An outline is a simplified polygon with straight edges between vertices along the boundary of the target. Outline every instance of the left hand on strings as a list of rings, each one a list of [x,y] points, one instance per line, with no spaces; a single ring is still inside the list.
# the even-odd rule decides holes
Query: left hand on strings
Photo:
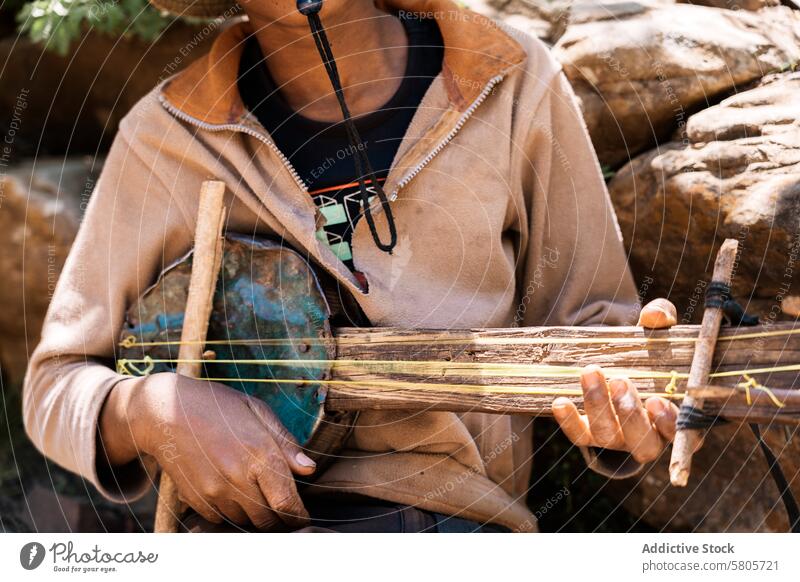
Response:
[[[583,390],[585,414],[580,414],[574,402],[564,397],[555,398],[552,407],[553,413],[562,430],[572,443],[578,446],[591,446],[630,452],[635,461],[645,463],[654,460],[674,437],[678,410],[675,404],[664,398],[656,396],[650,397],[643,402],[632,382],[627,377],[617,376],[607,381],[600,366],[592,365],[585,368],[581,377],[581,385]],[[656,299],[644,306],[640,314],[639,325],[652,329],[669,328],[677,323],[676,307],[667,299]]]

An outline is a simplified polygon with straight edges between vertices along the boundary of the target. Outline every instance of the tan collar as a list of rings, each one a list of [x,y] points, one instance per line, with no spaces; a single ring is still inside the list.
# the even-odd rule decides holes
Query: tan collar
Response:
[[[476,99],[491,79],[523,61],[526,55],[521,46],[488,18],[460,7],[451,0],[391,0],[384,3],[389,9],[419,13],[425,17],[435,18],[440,27],[445,45],[445,53],[442,73],[449,99],[456,110],[463,111]],[[216,125],[240,122],[246,110],[237,88],[238,67],[245,41],[251,32],[248,22],[242,21],[221,32],[206,55],[197,60],[181,73],[167,82],[162,90],[169,103],[182,112],[202,122]]]

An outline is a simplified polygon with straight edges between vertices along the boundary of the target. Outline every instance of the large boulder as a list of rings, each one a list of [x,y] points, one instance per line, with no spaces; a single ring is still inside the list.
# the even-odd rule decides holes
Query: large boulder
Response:
[[[712,7],[721,9],[734,10],[742,10],[757,11],[766,7],[776,6],[782,3],[778,0],[678,0],[682,3]]]
[[[0,365],[4,379],[12,385],[20,385],[29,355],[37,343],[46,310],[62,267],[78,229],[81,214],[87,203],[100,168],[100,161],[77,159],[44,159],[25,163],[4,175],[0,175],[0,198],[2,205],[0,216],[0,271],[4,275],[0,290]]]
[[[91,154],[108,146],[115,133],[119,121],[137,101],[160,81],[172,75],[203,54],[216,33],[218,25],[194,26],[175,24],[165,31],[157,41],[149,43],[137,39],[119,38],[89,31],[74,43],[69,54],[63,57],[16,34],[0,39],[0,130],[5,135],[12,133],[13,156],[15,160],[31,156],[73,154]]]
[[[630,256],[632,267],[645,297],[668,296],[677,304],[682,322],[697,322],[702,313],[703,296],[718,245],[726,237],[738,238],[742,249],[734,275],[734,292],[747,303],[748,311],[760,314],[764,323],[800,316],[796,293],[800,287],[800,118],[800,73],[784,73],[766,77],[754,88],[731,97],[690,117],[683,132],[672,142],[634,159],[613,178],[609,187]],[[774,485],[752,434],[746,426],[726,425],[710,430],[703,448],[695,455],[692,478],[686,490],[669,486],[667,453],[640,478],[609,486],[629,510],[656,529],[704,531],[786,531],[788,523]],[[767,441],[780,457],[795,494],[800,496],[800,434],[774,428],[764,432]]]
[[[730,424],[716,427],[709,431],[700,450],[694,455],[691,475],[687,488],[675,488],[670,485],[668,469],[670,448],[666,450],[659,460],[648,467],[646,472],[634,479],[609,482],[609,492],[623,503],[626,509],[658,531],[735,532],[788,532],[788,520],[776,486],[769,472],[768,465],[748,425]],[[800,496],[800,429],[785,430],[779,427],[761,431],[772,451],[777,455],[795,496]]]
[[[638,153],[666,139],[685,123],[690,114],[718,101],[727,94],[757,80],[767,74],[785,69],[800,60],[800,13],[782,5],[757,12],[722,10],[700,6],[659,2],[629,1],[594,6],[591,18],[570,24],[553,49],[577,94],[601,163],[615,169]]]
[[[568,23],[571,7],[575,3],[570,0],[487,0],[486,4],[492,7],[494,11],[492,16],[511,26],[535,36],[549,44],[555,43],[565,30]]]
[[[723,238],[738,238],[741,252],[734,280],[734,291],[741,299],[750,299],[770,322],[780,316],[782,301],[800,291],[800,117],[800,73],[786,73],[767,77],[757,87],[725,99],[721,103],[690,117],[680,141],[670,142],[632,160],[608,183],[636,278],[647,285],[645,296],[669,296],[678,306],[686,321],[696,321],[702,307],[698,305],[711,269],[716,251]]]

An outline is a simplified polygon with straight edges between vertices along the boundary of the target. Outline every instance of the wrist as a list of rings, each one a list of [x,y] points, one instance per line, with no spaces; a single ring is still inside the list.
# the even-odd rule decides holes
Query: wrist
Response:
[[[145,454],[152,454],[152,435],[154,428],[163,424],[157,413],[165,407],[158,405],[159,399],[164,400],[175,386],[174,374],[156,374],[152,376],[140,378],[133,377],[124,379],[117,383],[108,395],[101,411],[98,428],[109,463],[113,466],[123,465]]]
[[[178,376],[173,373],[160,373],[143,378],[138,378],[136,382],[128,388],[128,392],[122,396],[126,406],[126,418],[136,448],[139,453],[154,455],[158,446],[156,435],[168,431],[169,420],[161,412],[170,409],[169,403],[173,401],[176,389]]]
[[[111,466],[118,466],[126,464],[138,457],[138,449],[129,414],[132,396],[135,392],[136,379],[130,378],[118,382],[108,394],[102,407],[98,423],[99,435],[102,441],[102,448]]]

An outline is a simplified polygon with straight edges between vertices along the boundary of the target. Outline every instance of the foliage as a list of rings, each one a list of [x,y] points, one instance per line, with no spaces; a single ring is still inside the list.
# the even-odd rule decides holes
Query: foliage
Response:
[[[154,41],[171,20],[151,6],[147,0],[34,0],[23,5],[17,15],[20,31],[27,34],[32,41],[42,43],[62,56],[67,53],[73,41],[79,38],[84,30],[88,28],[110,35],[139,38],[146,41]]]

